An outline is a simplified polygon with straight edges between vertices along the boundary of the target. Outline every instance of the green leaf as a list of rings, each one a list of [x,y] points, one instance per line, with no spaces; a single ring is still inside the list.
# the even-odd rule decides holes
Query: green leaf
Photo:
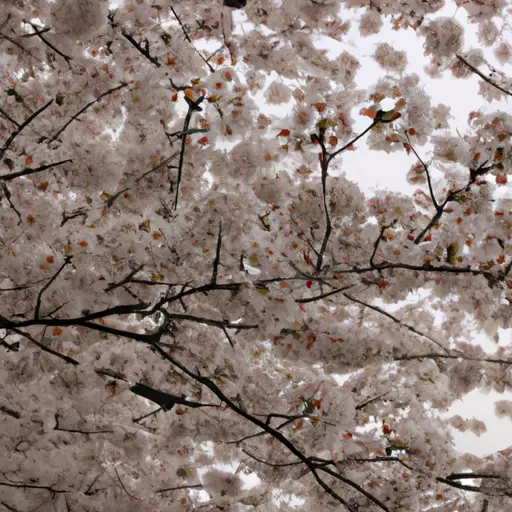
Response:
[[[168,45],[171,41],[171,35],[168,33],[164,31],[160,36],[160,37],[164,43],[164,44]]]
[[[448,263],[453,265],[455,262],[456,256],[459,250],[459,245],[457,241],[455,241],[450,244],[447,248],[447,255],[446,260]]]
[[[13,88],[9,89],[6,92],[8,96],[17,96],[17,93],[15,89]]]
[[[375,120],[380,122],[383,123],[390,123],[402,116],[401,115],[399,111],[394,109],[387,111],[379,110],[377,113]]]
[[[58,106],[62,106],[64,102],[65,96],[64,94],[59,91],[56,95],[55,99],[56,103]]]
[[[257,288],[257,290],[260,294],[265,295],[267,295],[269,293],[269,289],[267,288]]]
[[[328,118],[324,118],[317,122],[316,126],[318,129],[325,130],[329,127],[333,127],[337,125],[336,124],[332,119]]]

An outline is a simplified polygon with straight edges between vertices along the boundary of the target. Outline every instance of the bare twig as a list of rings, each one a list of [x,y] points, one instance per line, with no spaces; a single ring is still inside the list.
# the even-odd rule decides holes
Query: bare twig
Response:
[[[34,338],[29,334],[15,327],[11,326],[6,328],[15,333],[25,338],[38,347],[43,351],[59,358],[67,363],[71,364],[75,366],[79,365],[80,363],[74,359],[66,355],[60,353],[41,343]],[[2,317],[0,317],[0,324],[2,324],[5,319]]]
[[[193,484],[189,485],[184,485],[173,487],[156,490],[155,493],[160,493],[169,492],[177,490],[188,489],[201,488],[205,487],[201,484]]]
[[[219,222],[219,228],[216,247],[216,251],[215,258],[213,264],[213,269],[211,281],[211,285],[215,285],[217,282],[218,269],[220,261],[220,255],[222,243],[222,224],[223,223]]]
[[[181,20],[172,5],[171,4],[170,8],[174,16],[178,22],[184,34],[186,39],[190,44],[195,51],[203,61],[208,67],[211,73],[215,73],[215,70],[204,56],[196,49],[191,40]]]
[[[127,495],[128,496],[132,499],[134,500],[138,500],[138,498],[129,493],[120,477],[120,476],[116,467],[114,465],[114,470],[116,474],[118,480],[121,485],[122,488]]]
[[[491,79],[471,64],[459,54],[456,54],[457,59],[459,59],[463,63],[476,74],[486,82],[508,96],[512,96],[512,92],[504,88],[497,84]]]
[[[72,260],[72,256],[68,255],[59,269],[56,272],[40,290],[37,296],[34,314],[34,319],[39,319],[40,315],[41,302],[42,296],[46,290],[50,287],[55,280],[63,270]]]
[[[34,112],[21,124],[11,134],[0,150],[0,158],[2,158],[5,152],[9,147],[16,137],[36,118],[43,112],[52,104],[54,100],[52,99],[36,111]]]
[[[71,62],[72,58],[66,55],[58,49],[45,38],[42,34],[47,31],[37,26],[28,20],[24,22],[27,23],[34,29],[34,33],[28,35],[34,35],[38,37],[42,41],[51,49],[62,58],[64,59],[70,69],[71,69]]]
[[[105,97],[127,86],[127,83],[122,82],[121,84],[117,86],[106,91],[90,102],[88,103],[69,119],[49,140],[49,142],[53,142],[63,133],[66,128],[90,107],[95,104],[101,101]]]
[[[55,432],[56,431],[60,431],[64,432],[81,434],[86,435],[101,434],[110,433],[114,433],[114,431],[112,430],[95,430],[87,431],[79,429],[69,429],[61,427],[59,421],[60,416],[59,414],[55,414],[54,416],[56,424],[54,427]]]
[[[440,343],[426,334],[416,329],[415,327],[405,323],[400,320],[386,311],[379,307],[365,302],[345,293],[343,295],[348,299],[359,304],[380,314],[390,319],[399,325],[404,327],[415,334],[423,337],[427,339],[435,344],[443,350],[448,353],[448,349],[447,349]]]

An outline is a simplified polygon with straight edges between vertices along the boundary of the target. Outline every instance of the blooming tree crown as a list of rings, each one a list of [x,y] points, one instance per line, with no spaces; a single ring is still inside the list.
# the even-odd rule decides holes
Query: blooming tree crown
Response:
[[[470,420],[446,413],[453,402],[475,388],[502,392],[511,385],[512,347],[500,346],[490,355],[472,337],[476,330],[495,340],[498,330],[511,328],[512,272],[512,205],[508,180],[512,165],[512,114],[478,105],[468,107],[467,125],[451,130],[449,105],[433,104],[419,75],[407,72],[410,55],[386,42],[383,30],[413,31],[424,43],[425,72],[440,79],[478,77],[482,99],[491,104],[512,94],[512,81],[491,63],[510,64],[512,53],[506,21],[512,6],[507,0],[478,1],[290,0],[128,0],[112,3],[102,0],[6,0],[0,15],[1,94],[0,107],[0,381],[0,504],[9,510],[233,510],[504,511],[511,506],[509,450],[484,458],[459,454],[453,447],[453,429],[481,434],[486,426],[477,413]],[[367,151],[408,154],[410,166],[402,171],[416,191],[410,195],[385,190],[366,195],[343,173],[346,153]],[[374,59],[383,71],[366,90],[355,81],[362,65],[345,44],[336,58],[315,44],[321,38],[343,44],[354,30],[358,37],[375,37]],[[463,38],[468,27],[476,28],[481,49],[469,48]],[[496,405],[497,415],[512,417],[512,403],[502,399]]]

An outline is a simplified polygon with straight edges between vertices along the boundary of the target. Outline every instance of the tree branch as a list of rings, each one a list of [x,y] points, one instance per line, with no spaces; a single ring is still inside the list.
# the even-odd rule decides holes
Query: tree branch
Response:
[[[23,170],[13,173],[8,174],[0,175],[0,180],[7,181],[23,176],[35,174],[73,161],[71,159],[67,159],[61,161],[49,164],[43,165],[37,168],[32,169],[28,168],[24,168]]]
[[[54,100],[52,99],[36,111],[34,112],[21,124],[11,134],[0,150],[0,158],[2,158],[4,154],[17,136],[35,119],[43,112],[52,104]]]
[[[470,70],[476,74],[486,82],[508,96],[512,96],[512,92],[506,89],[495,83],[495,82],[485,75],[460,55],[456,54],[457,59],[458,59],[467,66]]]
[[[88,103],[68,120],[49,140],[49,142],[53,142],[63,133],[65,129],[91,106],[101,101],[105,97],[127,86],[127,83],[122,82],[121,84],[117,86],[106,91],[92,101]]]

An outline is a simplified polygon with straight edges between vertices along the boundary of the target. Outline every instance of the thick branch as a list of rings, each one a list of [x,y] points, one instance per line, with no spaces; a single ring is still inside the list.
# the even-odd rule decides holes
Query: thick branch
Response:
[[[61,161],[49,164],[43,165],[37,168],[32,169],[28,168],[24,168],[23,170],[13,173],[8,174],[0,175],[0,180],[7,181],[23,176],[30,175],[45,171],[52,168],[62,165],[73,161],[71,159],[67,159]]]

